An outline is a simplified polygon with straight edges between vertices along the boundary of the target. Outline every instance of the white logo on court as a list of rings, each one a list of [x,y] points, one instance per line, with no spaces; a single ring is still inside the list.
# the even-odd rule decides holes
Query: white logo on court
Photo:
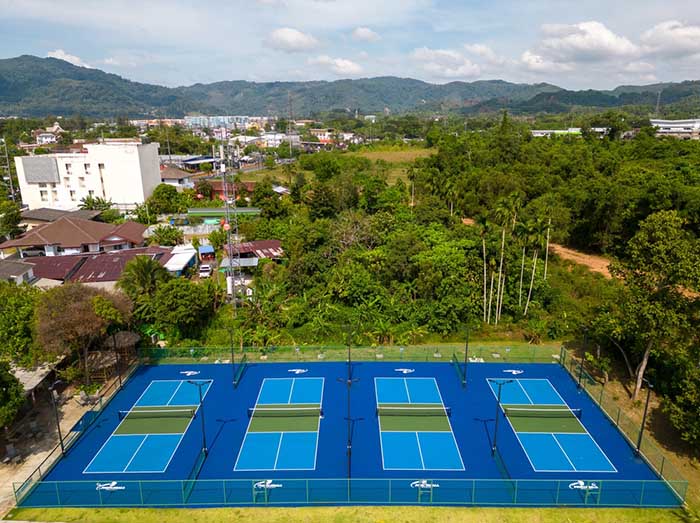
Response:
[[[269,489],[282,488],[283,486],[284,485],[280,484],[273,483],[273,480],[263,480],[265,481],[260,481],[254,484],[254,488],[257,489]]]
[[[180,374],[190,377],[192,376],[199,375],[200,373],[200,371],[189,370],[187,371],[180,371]]]
[[[423,489],[432,488],[438,488],[441,486],[437,483],[431,482],[427,480],[416,480],[418,481],[414,481],[409,485],[413,488],[419,488]]]
[[[524,373],[524,371],[522,370],[510,369],[506,369],[508,370],[503,370],[504,373],[509,373],[515,376],[516,375],[518,375]]]
[[[99,491],[103,490],[106,491],[116,491],[125,490],[126,487],[118,485],[117,481],[111,481],[113,482],[101,483],[96,483],[96,490]]]
[[[583,480],[579,480],[569,484],[569,489],[582,490],[596,490],[599,488],[595,482],[587,483]]]
[[[403,374],[409,374],[415,372],[415,370],[414,369],[404,368],[396,368],[398,369],[393,369],[397,372],[399,372]]]
[[[289,369],[288,372],[293,373],[297,375],[307,373],[308,371],[308,369],[304,369],[296,368],[294,369]]]

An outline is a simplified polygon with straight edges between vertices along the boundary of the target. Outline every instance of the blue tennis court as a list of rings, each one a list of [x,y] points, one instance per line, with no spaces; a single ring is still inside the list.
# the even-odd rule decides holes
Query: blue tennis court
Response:
[[[235,471],[293,470],[315,470],[320,424],[322,417],[322,405],[324,378],[265,378],[262,383],[255,406],[249,410],[250,421],[234,467]]]
[[[384,470],[423,470],[446,471],[464,470],[464,465],[449,419],[450,410],[445,408],[436,380],[432,378],[417,378],[377,377],[375,381],[375,390],[379,423],[382,463]]]
[[[569,472],[612,473],[618,471],[581,422],[576,414],[567,404],[548,379],[513,379],[509,380],[487,380],[494,395],[498,394],[498,383],[501,382],[501,408],[535,472]]]
[[[83,473],[161,473],[165,472],[190,425],[199,405],[199,391],[196,385],[185,380],[159,380],[152,381],[129,411],[125,412],[119,424],[85,469]],[[202,388],[203,399],[211,386],[211,381],[207,380]]]

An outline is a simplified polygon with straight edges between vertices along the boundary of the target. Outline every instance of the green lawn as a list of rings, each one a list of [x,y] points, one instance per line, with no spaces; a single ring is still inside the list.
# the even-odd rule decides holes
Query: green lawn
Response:
[[[15,509],[8,515],[9,519],[29,521],[99,523],[160,523],[164,521],[171,523],[218,523],[222,521],[235,521],[239,523],[279,523],[291,521],[302,521],[306,523],[425,523],[429,522],[452,523],[474,522],[483,523],[613,523],[695,523],[700,521],[689,514],[676,510],[634,509],[553,509],[409,507],[334,507],[330,508],[240,508],[204,509]]]

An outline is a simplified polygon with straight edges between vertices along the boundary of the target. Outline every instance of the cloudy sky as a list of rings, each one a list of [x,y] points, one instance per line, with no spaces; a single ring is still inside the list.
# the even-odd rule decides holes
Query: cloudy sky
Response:
[[[609,88],[626,83],[638,84],[700,78],[700,0],[345,0],[68,0],[0,0],[0,58],[27,54],[62,58],[78,65],[103,69],[134,80],[171,86],[239,79],[257,81],[355,78],[392,75],[416,78],[436,83],[497,79],[528,83],[545,81],[571,89]]]

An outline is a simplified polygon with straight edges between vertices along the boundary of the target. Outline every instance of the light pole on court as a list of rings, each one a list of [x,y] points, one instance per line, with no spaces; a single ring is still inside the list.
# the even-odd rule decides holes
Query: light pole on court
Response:
[[[501,405],[501,390],[503,385],[513,382],[513,380],[501,380],[497,381],[495,380],[491,380],[498,384],[497,401],[495,417],[495,425],[493,445],[491,454],[494,456],[497,448],[497,439],[499,420],[499,413]]]
[[[202,447],[205,457],[208,453],[205,430],[205,421],[203,405],[202,388],[209,382],[203,381],[188,380],[188,383],[197,386],[199,395],[199,409],[201,414],[202,438]]]

